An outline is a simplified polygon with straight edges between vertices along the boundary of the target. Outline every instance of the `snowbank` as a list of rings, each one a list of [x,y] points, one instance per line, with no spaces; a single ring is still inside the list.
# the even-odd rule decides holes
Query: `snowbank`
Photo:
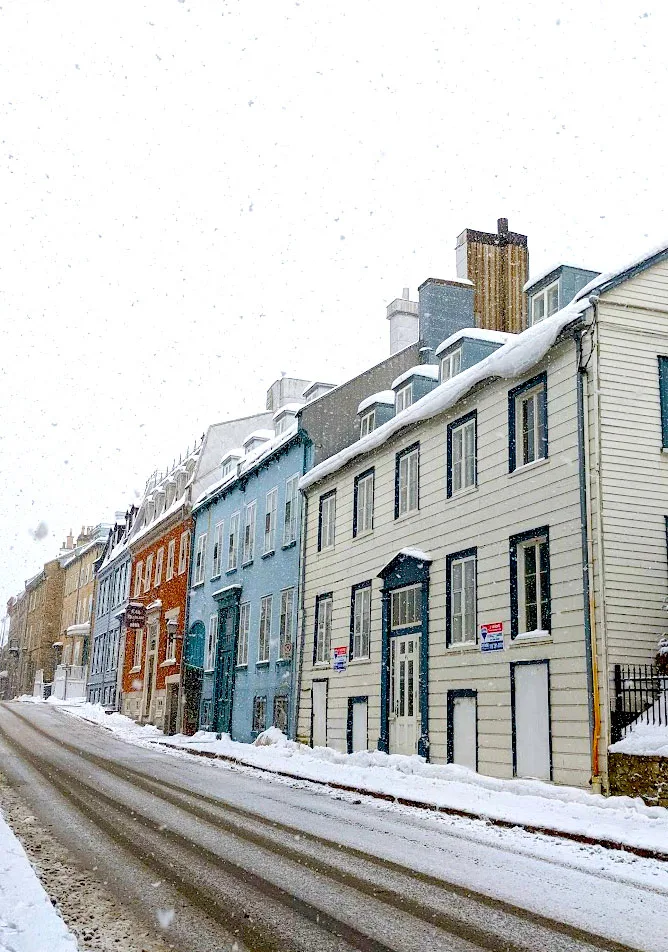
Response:
[[[77,952],[78,947],[76,939],[57,913],[34,871],[22,846],[0,814],[0,952]]]
[[[668,757],[668,724],[666,723],[668,714],[668,694],[664,690],[649,709],[641,714],[630,726],[626,736],[620,741],[608,747],[611,753],[623,753],[632,755],[661,756]]]

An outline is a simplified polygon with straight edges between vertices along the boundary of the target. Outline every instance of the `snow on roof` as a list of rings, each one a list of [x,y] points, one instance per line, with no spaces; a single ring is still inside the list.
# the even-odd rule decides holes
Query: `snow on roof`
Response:
[[[466,370],[440,385],[389,421],[362,438],[316,466],[301,478],[299,485],[302,490],[336,472],[350,461],[381,446],[396,433],[409,426],[426,420],[450,408],[469,392],[478,383],[494,377],[509,378],[521,376],[542,359],[555,342],[563,329],[575,322],[588,305],[588,301],[581,302],[573,301],[562,309],[538,324],[513,337],[496,351]]]
[[[66,634],[70,636],[87,633],[90,629],[90,622],[85,622],[83,623],[76,624],[69,626],[66,630]]]
[[[281,406],[273,415],[273,420],[280,419],[281,416],[287,413],[295,414],[301,410],[303,406],[303,403],[296,403],[287,403]]]
[[[413,558],[420,561],[429,562],[433,562],[433,558],[427,553],[420,549],[407,547],[400,550],[399,554]]]
[[[395,403],[395,394],[393,390],[385,390],[371,395],[361,402],[358,407],[357,413],[359,414],[377,404],[391,405],[392,407]]]
[[[613,271],[600,274],[579,291],[575,298],[576,302],[588,296],[597,289],[602,289],[607,285],[615,285],[625,278],[628,272],[638,269],[643,265],[651,265],[653,259],[668,255],[668,241],[664,241],[645,253],[630,260],[622,267]]]
[[[434,365],[425,364],[415,366],[406,371],[394,380],[391,385],[391,389],[395,389],[413,377],[419,376],[434,380],[438,380],[439,374],[439,368]]]
[[[232,459],[238,459],[242,458],[245,454],[244,447],[236,447],[227,451],[224,455],[221,460],[221,464]]]
[[[515,334],[473,327],[462,329],[451,335],[436,348],[435,355],[437,356],[460,340],[465,338],[485,341],[503,344],[517,336]]]
[[[567,268],[580,271],[588,271],[592,273],[599,273],[595,269],[585,268],[583,266],[563,263],[558,263],[537,273],[536,276],[532,275],[523,286],[523,291],[527,291],[553,273]]]
[[[254,440],[262,440],[266,441],[272,439],[275,434],[274,430],[264,429],[259,429],[249,434],[247,438],[244,441],[244,447]]]

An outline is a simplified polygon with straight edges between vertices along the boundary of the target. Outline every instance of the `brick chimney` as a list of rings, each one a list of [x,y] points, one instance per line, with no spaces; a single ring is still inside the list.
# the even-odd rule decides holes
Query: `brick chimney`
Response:
[[[509,231],[508,219],[502,218],[497,221],[497,233],[489,233],[466,229],[458,236],[456,248],[457,277],[472,280],[474,287],[474,304],[475,326],[482,328],[517,333],[525,329],[527,325],[526,298],[522,288],[528,279],[529,263],[527,236]]]

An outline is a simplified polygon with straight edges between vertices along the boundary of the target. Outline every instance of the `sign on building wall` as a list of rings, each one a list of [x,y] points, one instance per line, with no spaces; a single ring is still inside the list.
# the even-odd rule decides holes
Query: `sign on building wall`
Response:
[[[347,669],[348,657],[348,646],[342,646],[333,648],[333,669],[336,671],[344,671]]]
[[[480,647],[482,652],[501,650],[504,648],[503,625],[502,621],[497,623],[489,623],[481,625],[480,630]]]
[[[126,610],[126,625],[128,629],[139,629],[145,627],[146,621],[146,610],[145,606],[136,604],[129,604]]]

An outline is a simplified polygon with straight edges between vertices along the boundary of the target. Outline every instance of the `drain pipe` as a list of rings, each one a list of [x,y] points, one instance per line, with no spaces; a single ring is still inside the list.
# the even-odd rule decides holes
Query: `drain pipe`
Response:
[[[577,414],[578,436],[579,487],[580,505],[583,591],[583,606],[585,637],[585,651],[589,712],[589,727],[591,743],[591,783],[593,792],[601,793],[602,786],[599,770],[600,705],[598,682],[597,647],[595,613],[592,586],[591,513],[587,492],[588,448],[584,393],[585,380],[587,375],[586,367],[582,363],[582,332],[576,336],[577,370]],[[596,299],[589,299],[595,309]]]

